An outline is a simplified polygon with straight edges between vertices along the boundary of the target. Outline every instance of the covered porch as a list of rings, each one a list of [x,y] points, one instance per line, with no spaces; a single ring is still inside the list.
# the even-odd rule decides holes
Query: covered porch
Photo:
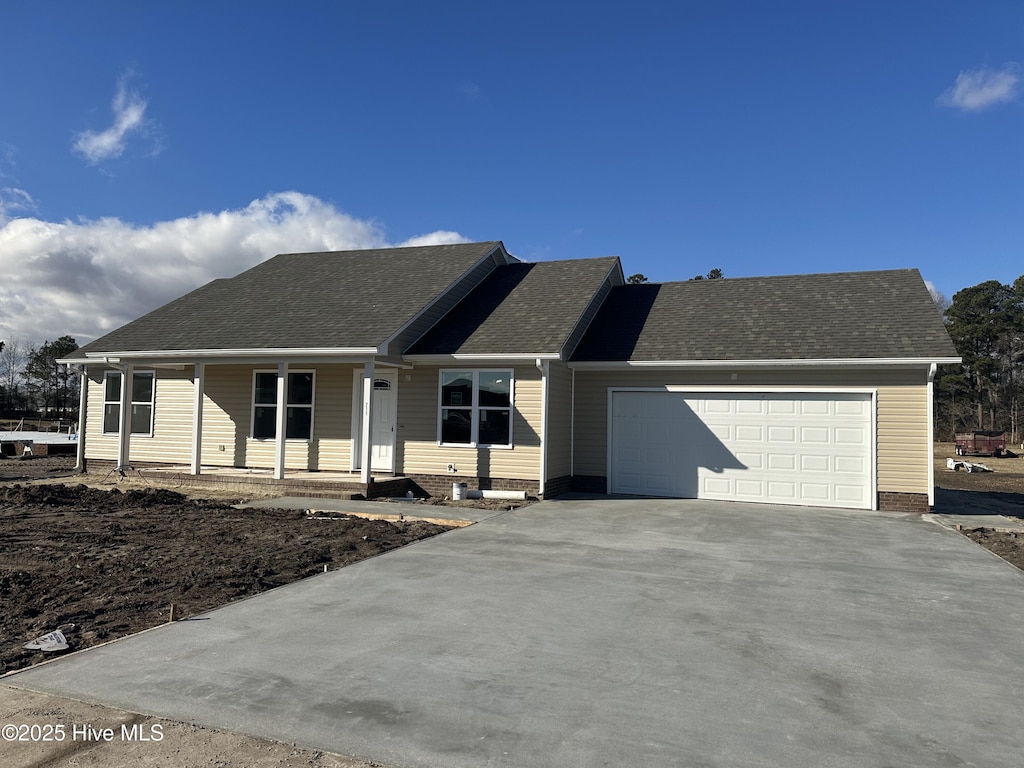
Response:
[[[375,476],[394,476],[398,366],[351,355],[310,356],[269,359],[262,356],[181,360],[161,357],[106,358],[82,367],[91,384],[82,388],[78,450],[79,469],[98,463],[125,471],[143,468],[195,480],[211,474],[211,482],[294,482],[298,484],[349,484],[365,495]]]

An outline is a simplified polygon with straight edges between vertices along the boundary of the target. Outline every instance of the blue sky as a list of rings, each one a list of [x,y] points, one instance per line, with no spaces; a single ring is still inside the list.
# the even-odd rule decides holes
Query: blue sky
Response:
[[[1009,283],[1024,271],[1024,4],[1017,2],[636,2],[625,3],[343,2],[6,3],[0,36],[0,236],[0,338],[42,339],[70,332],[82,343],[214,277],[234,274],[278,252],[425,242],[502,239],[512,253],[529,261],[619,254],[626,272],[679,281],[719,266],[727,277],[913,267],[945,295],[990,278]]]

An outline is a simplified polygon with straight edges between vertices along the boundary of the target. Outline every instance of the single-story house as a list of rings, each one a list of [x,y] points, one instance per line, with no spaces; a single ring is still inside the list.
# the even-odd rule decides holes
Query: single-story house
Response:
[[[618,257],[523,263],[496,242],[279,255],[233,278],[214,281],[86,345],[67,361],[84,371],[78,460],[91,468],[177,465],[192,476],[225,468],[259,468],[279,479],[296,472],[346,473],[369,489],[374,478],[402,478],[432,493],[449,492],[454,481],[551,497],[570,490],[924,512],[932,502],[932,380],[936,365],[959,360],[919,273],[913,269],[627,285]]]

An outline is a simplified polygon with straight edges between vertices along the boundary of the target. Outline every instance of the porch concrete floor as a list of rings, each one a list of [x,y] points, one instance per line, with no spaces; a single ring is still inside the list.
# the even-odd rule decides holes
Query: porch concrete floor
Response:
[[[362,483],[359,472],[286,470],[284,481],[333,482]],[[274,470],[265,468],[245,468],[214,466],[202,466],[200,477],[223,477],[235,480],[248,477],[257,477],[273,479]],[[195,476],[191,475],[191,467],[187,465],[179,466],[153,467],[140,468],[145,474],[157,476],[166,474]],[[372,475],[376,479],[400,479],[401,476],[376,474]]]

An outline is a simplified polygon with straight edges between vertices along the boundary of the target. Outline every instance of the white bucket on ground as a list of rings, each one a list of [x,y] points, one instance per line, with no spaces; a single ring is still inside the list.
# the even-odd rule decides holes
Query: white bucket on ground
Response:
[[[452,500],[465,500],[467,497],[467,484],[456,482],[452,484]]]

